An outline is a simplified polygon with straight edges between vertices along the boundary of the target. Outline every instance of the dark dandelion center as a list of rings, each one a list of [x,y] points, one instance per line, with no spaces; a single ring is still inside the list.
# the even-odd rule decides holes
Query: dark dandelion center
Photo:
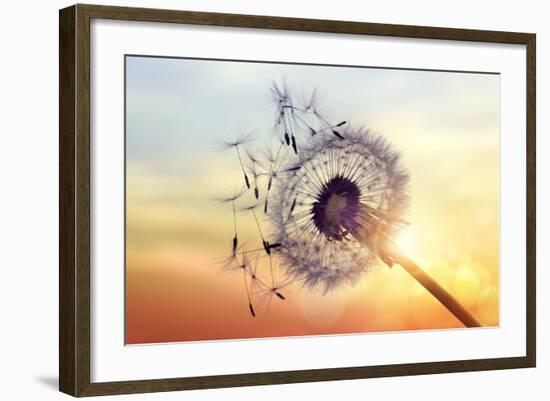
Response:
[[[312,207],[313,221],[318,230],[332,240],[342,241],[349,232],[353,232],[358,225],[358,217],[360,213],[360,191],[357,185],[348,178],[338,175],[323,185],[323,187]]]

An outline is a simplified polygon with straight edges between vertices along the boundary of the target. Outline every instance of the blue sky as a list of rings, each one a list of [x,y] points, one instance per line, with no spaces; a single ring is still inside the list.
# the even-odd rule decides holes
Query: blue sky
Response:
[[[432,143],[459,139],[470,142],[485,136],[492,142],[498,141],[500,81],[499,75],[343,67],[313,66],[185,59],[153,58],[131,56],[126,58],[127,122],[127,163],[154,170],[191,170],[205,154],[214,154],[216,141],[230,137],[236,132],[254,130],[259,136],[268,135],[273,123],[273,113],[268,92],[272,82],[285,80],[296,93],[308,95],[316,86],[321,96],[323,108],[334,121],[349,120],[353,126],[365,126],[389,136],[390,141],[406,145],[417,138]]]

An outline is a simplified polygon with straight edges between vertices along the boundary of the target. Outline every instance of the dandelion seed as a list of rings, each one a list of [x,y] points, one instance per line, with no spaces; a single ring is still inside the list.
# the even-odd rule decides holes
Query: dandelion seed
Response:
[[[218,263],[221,265],[222,270],[230,272],[237,271],[241,271],[247,268],[248,264],[248,252],[244,250],[244,245],[239,245],[236,251],[231,251],[227,257]]]
[[[310,111],[308,110],[316,109],[318,108],[319,100],[320,99],[318,95],[318,88],[316,87],[311,93],[309,101],[306,103],[304,105],[305,110]]]
[[[241,259],[240,263],[237,259],[237,256],[231,256],[229,259],[229,264],[225,263],[224,266],[227,270],[241,271],[243,279],[243,284],[250,313],[254,317],[256,316],[255,311],[253,305],[252,296],[250,287],[253,283],[249,283],[250,271],[252,268],[246,252],[244,251],[235,252],[237,255],[241,255]]]
[[[292,147],[294,151],[295,155],[296,154],[298,153],[296,141],[294,136],[291,137],[292,143]]]
[[[254,317],[256,316],[252,303],[249,303],[249,309],[252,316]]]
[[[283,294],[283,290],[292,282],[292,279],[286,277],[280,269],[279,263],[278,265],[273,258],[269,258],[270,264],[270,270],[272,277],[271,284],[268,284],[264,281],[258,280],[257,284],[252,291],[252,296],[254,300],[254,304],[257,308],[264,309],[268,312],[273,299],[275,298],[281,301],[286,300],[286,296]],[[259,275],[258,263],[254,267],[254,271]]]
[[[236,253],[238,245],[238,238],[236,234],[233,239],[233,246],[232,251],[233,255],[236,255]]]
[[[242,207],[241,208],[240,210],[243,212],[253,212],[258,206],[257,202],[252,204],[248,204],[250,205]]]
[[[241,188],[230,193],[227,193],[219,196],[215,196],[211,199],[222,204],[233,203],[238,200],[243,196],[246,191],[245,190]]]
[[[241,169],[243,174],[246,187],[250,190],[250,182],[248,177],[246,173],[242,158],[240,149],[244,144],[249,142],[253,140],[253,132],[248,132],[250,133],[236,135],[234,139],[226,141],[222,141],[221,146],[222,150],[235,149],[237,154]]]
[[[242,133],[242,132],[235,135],[231,139],[227,140],[221,140],[220,147],[222,151],[227,150],[241,146],[254,140],[255,138],[253,132]]]
[[[344,138],[339,132],[333,129],[331,131],[333,134],[334,135],[340,139],[342,139],[343,141]]]
[[[220,203],[225,204],[230,203],[233,215],[233,233],[234,235],[232,243],[232,254],[234,258],[237,252],[238,244],[237,222],[236,207],[235,202],[242,197],[245,192],[246,191],[241,189],[225,196],[215,197],[214,200]]]
[[[271,254],[271,251],[269,246],[269,242],[264,240],[262,241],[266,254],[269,255]]]

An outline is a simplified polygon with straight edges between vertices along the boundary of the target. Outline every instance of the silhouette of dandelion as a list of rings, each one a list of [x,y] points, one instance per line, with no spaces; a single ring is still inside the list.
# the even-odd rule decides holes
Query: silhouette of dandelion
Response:
[[[322,285],[326,291],[345,282],[352,284],[356,282],[360,274],[368,270],[380,255],[375,242],[381,229],[389,235],[398,231],[404,224],[402,216],[407,203],[406,188],[408,176],[398,163],[399,157],[390,148],[383,139],[365,130],[348,129],[341,137],[320,135],[303,147],[297,156],[286,161],[288,167],[285,179],[279,181],[270,214],[276,241],[283,244],[279,251],[288,266],[288,272],[309,286]],[[299,169],[289,170],[298,165]]]
[[[277,144],[260,152],[246,150],[246,162],[242,162],[241,148],[252,139],[249,134],[224,143],[224,149],[235,148],[246,187],[235,195],[219,199],[223,203],[231,203],[234,217],[234,236],[231,255],[224,263],[225,268],[242,271],[250,313],[256,317],[256,307],[271,304],[272,299],[286,300],[282,290],[291,283],[298,282],[307,287],[319,287],[326,292],[343,285],[353,285],[380,260],[390,267],[398,263],[430,292],[467,327],[480,326],[479,322],[449,293],[404,254],[392,238],[407,224],[403,217],[408,203],[407,188],[409,175],[400,164],[400,157],[384,138],[366,129],[353,129],[345,119],[333,124],[320,110],[320,101],[316,90],[305,100],[297,102],[285,82],[281,85],[273,83],[271,91],[275,112],[274,130]],[[251,249],[238,248],[237,213],[252,217],[257,230],[256,247]]]

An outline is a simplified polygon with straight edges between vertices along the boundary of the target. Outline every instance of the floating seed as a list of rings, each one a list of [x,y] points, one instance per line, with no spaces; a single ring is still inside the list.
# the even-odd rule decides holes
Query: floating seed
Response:
[[[236,234],[235,237],[233,239],[233,256],[237,255],[236,254],[238,243],[238,239]]]
[[[342,139],[343,141],[344,138],[338,131],[334,130],[332,130],[333,135],[334,135],[340,139]]]

